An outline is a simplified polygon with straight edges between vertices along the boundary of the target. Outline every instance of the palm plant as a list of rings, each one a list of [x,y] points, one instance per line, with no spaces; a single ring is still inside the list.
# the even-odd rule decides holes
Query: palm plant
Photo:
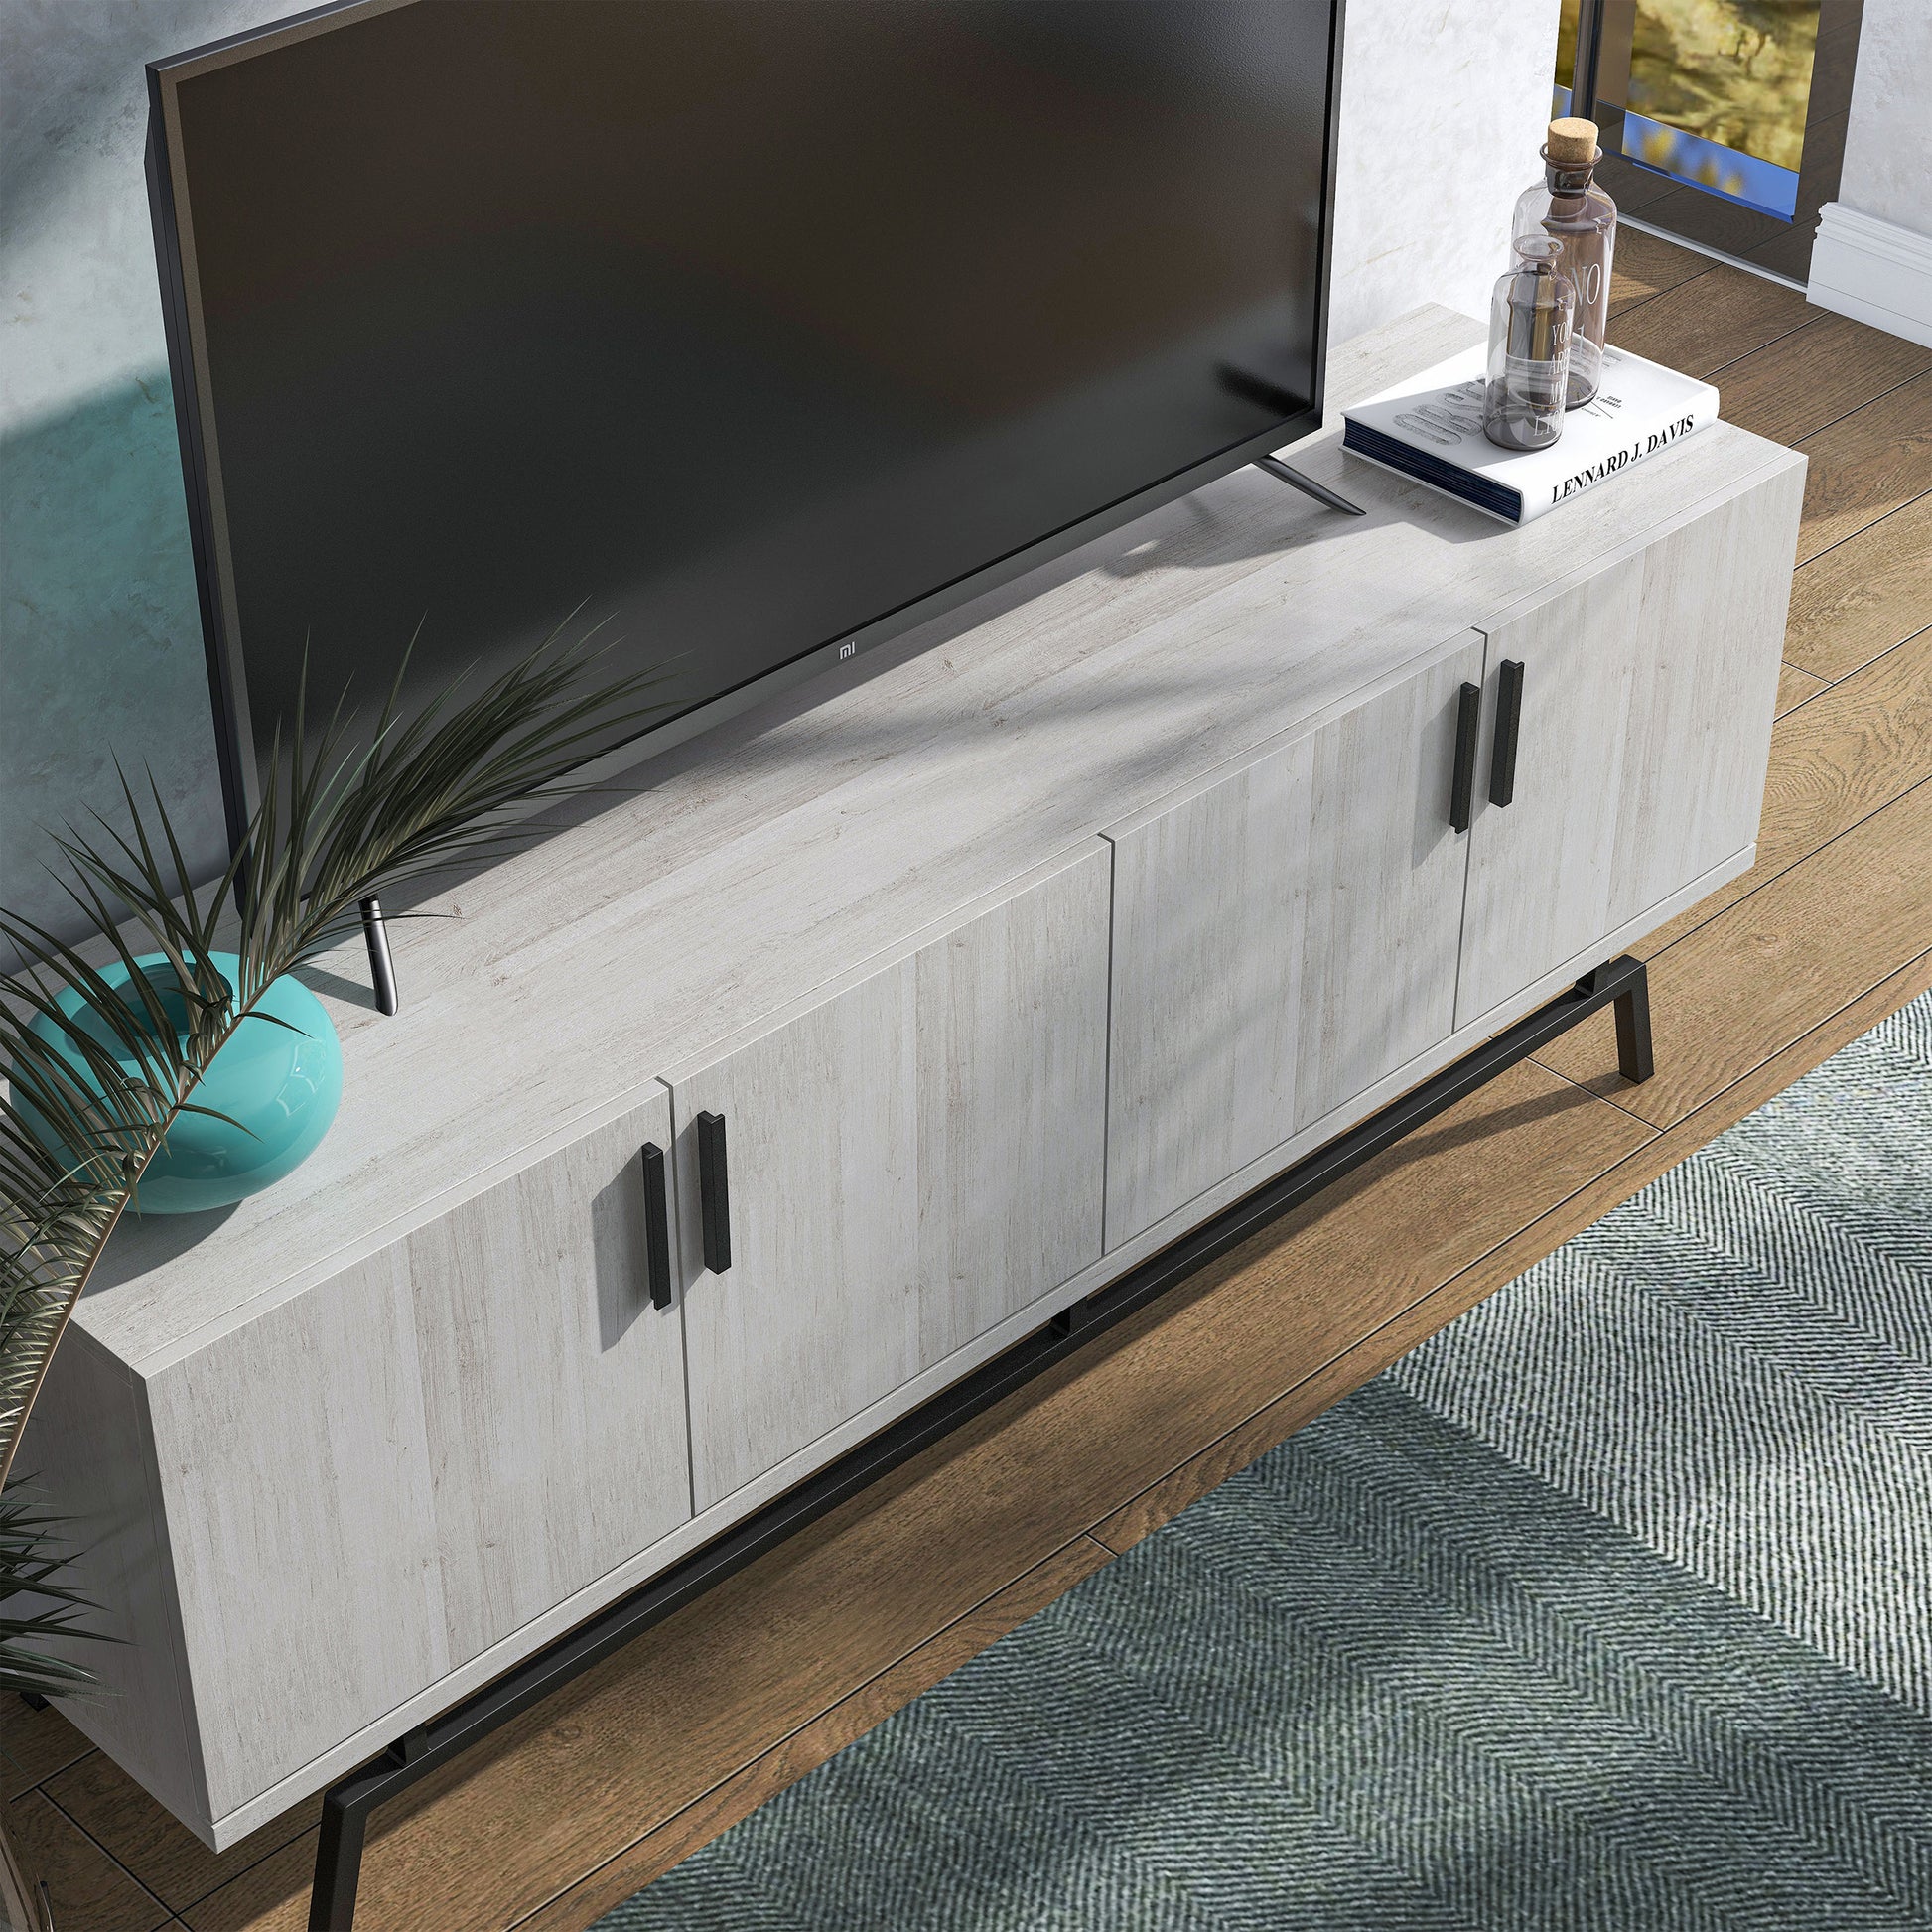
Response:
[[[593,653],[547,644],[465,700],[456,686],[409,718],[399,712],[400,671],[367,744],[348,724],[342,701],[312,744],[303,700],[286,741],[278,731],[260,804],[221,879],[198,889],[157,790],[144,805],[123,776],[124,830],[106,821],[56,840],[68,866],[62,882],[91,929],[86,951],[112,955],[106,968],[38,923],[0,911],[0,939],[24,961],[0,986],[0,1599],[29,1594],[29,1612],[0,1620],[0,1689],[43,1695],[72,1692],[94,1681],[85,1668],[45,1650],[48,1639],[73,1634],[84,1600],[61,1584],[56,1522],[8,1487],[29,1414],[72,1311],[152,1159],[184,1115],[214,1114],[194,1096],[213,1057],[257,1007],[270,985],[356,929],[361,900],[408,880],[485,858],[527,835],[505,808],[558,780],[612,727],[644,718],[659,706],[628,707],[648,677],[592,688]],[[210,962],[219,934],[241,962],[233,985]],[[88,1006],[83,1029],[56,1003],[63,985],[76,989]],[[158,952],[177,986],[158,986],[137,959]],[[186,1002],[186,1029],[163,997]],[[104,974],[117,964],[127,975],[118,989]]]

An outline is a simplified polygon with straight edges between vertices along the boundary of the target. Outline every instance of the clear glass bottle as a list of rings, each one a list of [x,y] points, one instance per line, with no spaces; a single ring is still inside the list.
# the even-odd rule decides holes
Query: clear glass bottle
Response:
[[[1484,435],[1496,446],[1515,451],[1538,450],[1554,445],[1561,437],[1567,396],[1575,290],[1563,267],[1564,243],[1537,232],[1514,243],[1515,265],[1494,285],[1483,412]]]
[[[1593,182],[1593,170],[1601,156],[1595,123],[1576,117],[1552,121],[1543,154],[1545,182],[1526,191],[1518,201],[1512,224],[1513,238],[1543,232],[1564,244],[1564,269],[1576,290],[1567,407],[1575,408],[1593,399],[1599,385],[1609,298],[1617,211],[1613,200]]]

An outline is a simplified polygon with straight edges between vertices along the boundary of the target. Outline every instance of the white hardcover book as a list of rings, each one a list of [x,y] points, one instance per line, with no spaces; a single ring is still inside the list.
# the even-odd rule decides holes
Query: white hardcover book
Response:
[[[1711,423],[1719,413],[1718,389],[1614,346],[1604,348],[1600,392],[1590,403],[1566,412],[1561,440],[1546,450],[1514,453],[1490,443],[1480,427],[1487,351],[1478,345],[1345,411],[1344,449],[1510,523],[1527,522]]]

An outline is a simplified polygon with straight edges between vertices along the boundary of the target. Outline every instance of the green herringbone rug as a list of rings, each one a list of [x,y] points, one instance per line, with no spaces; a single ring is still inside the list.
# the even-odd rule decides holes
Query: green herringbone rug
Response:
[[[1881,1026],[602,1921],[601,1932],[1836,1932],[1932,1929],[1932,995]]]

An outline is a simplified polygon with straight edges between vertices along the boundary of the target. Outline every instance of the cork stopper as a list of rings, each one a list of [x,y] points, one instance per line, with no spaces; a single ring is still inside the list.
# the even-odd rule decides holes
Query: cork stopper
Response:
[[[1545,154],[1550,163],[1560,166],[1582,166],[1591,164],[1598,156],[1598,125],[1587,119],[1571,117],[1553,120],[1549,125]]]

